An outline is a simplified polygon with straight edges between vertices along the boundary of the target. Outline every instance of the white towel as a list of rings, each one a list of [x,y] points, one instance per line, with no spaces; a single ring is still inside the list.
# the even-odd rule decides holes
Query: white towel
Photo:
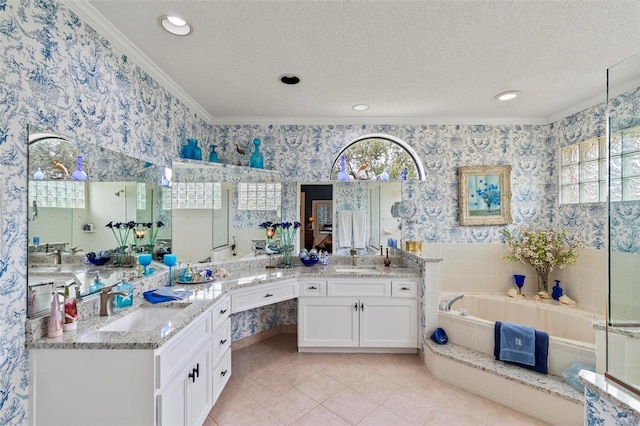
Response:
[[[363,211],[355,211],[352,215],[353,237],[353,245],[355,248],[364,249],[368,238],[367,231],[368,226],[367,219],[367,212]]]
[[[338,239],[339,247],[351,247],[352,233],[352,222],[353,212],[349,211],[338,211]]]

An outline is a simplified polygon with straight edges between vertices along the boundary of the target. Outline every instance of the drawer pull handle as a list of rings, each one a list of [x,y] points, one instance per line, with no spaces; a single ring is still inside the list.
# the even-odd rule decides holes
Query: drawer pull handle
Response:
[[[355,310],[357,311],[358,310],[358,306],[357,301],[354,305]]]
[[[315,286],[311,286],[307,288],[310,290],[315,290],[318,288]]]
[[[409,290],[411,289],[407,287],[401,287],[400,290],[406,290],[404,291]]]
[[[224,377],[227,373],[228,370],[223,370],[225,371],[221,371],[220,375]]]
[[[222,339],[224,340],[220,340],[220,345],[224,345],[226,343],[227,339]]]
[[[266,297],[271,297],[274,295],[272,294],[268,293],[263,297],[268,298]]]
[[[228,310],[224,309],[220,311],[220,315],[224,315],[227,311]]]
[[[362,302],[361,304],[360,308],[361,306],[361,311],[364,311],[364,305]]]

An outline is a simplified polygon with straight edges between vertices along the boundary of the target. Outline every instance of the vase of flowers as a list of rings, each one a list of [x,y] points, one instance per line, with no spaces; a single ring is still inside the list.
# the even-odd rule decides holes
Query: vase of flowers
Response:
[[[276,224],[270,221],[268,221],[260,224],[259,226],[265,230],[266,242],[267,247],[271,249],[275,248],[276,246],[275,236],[276,236]]]
[[[129,254],[127,252],[129,235],[131,234],[136,225],[135,221],[113,223],[113,220],[104,227],[110,228],[116,240],[118,252],[117,253],[117,263],[119,266],[130,265],[131,261]]]
[[[155,260],[157,260],[155,247],[159,231],[165,224],[161,221],[155,221],[157,222],[136,223],[136,228],[135,233],[136,239],[140,239],[144,238],[145,242],[144,251],[152,254]]]
[[[582,237],[569,239],[567,230],[555,231],[551,230],[535,231],[528,230],[525,226],[521,226],[516,234],[506,229],[500,231],[504,237],[504,243],[510,254],[503,255],[502,260],[517,261],[531,265],[536,270],[538,278],[538,292],[548,292],[548,276],[556,267],[561,269],[568,265],[574,265],[578,256],[578,249],[584,246]]]

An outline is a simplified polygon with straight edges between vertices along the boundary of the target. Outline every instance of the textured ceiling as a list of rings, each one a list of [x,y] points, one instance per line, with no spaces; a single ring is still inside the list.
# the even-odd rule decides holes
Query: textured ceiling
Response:
[[[331,123],[347,122],[494,123],[547,123],[605,100],[607,68],[640,51],[640,1],[266,1],[169,1],[71,0],[67,4],[96,27],[146,68],[160,68],[151,75],[171,79],[189,101],[200,106],[212,122],[244,123],[253,121]],[[178,37],[166,33],[159,24],[159,16],[176,13],[189,21],[195,30],[190,36]],[[509,102],[494,101],[495,94],[511,89],[523,92],[519,98]],[[278,81],[280,74],[296,73],[302,80],[298,86],[286,86]],[[366,102],[372,107],[363,113],[351,110],[352,105]],[[136,48],[123,48],[130,41]]]

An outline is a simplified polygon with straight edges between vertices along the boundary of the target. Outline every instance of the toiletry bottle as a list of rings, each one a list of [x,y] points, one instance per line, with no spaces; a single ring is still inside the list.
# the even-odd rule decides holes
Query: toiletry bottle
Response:
[[[130,282],[126,281],[122,281],[121,283],[115,286],[115,290],[118,291],[126,292],[129,294],[126,296],[116,294],[113,299],[114,307],[117,308],[121,308],[133,305],[133,286]]]
[[[69,331],[77,329],[77,324],[78,314],[76,300],[75,298],[70,296],[69,286],[76,284],[73,284],[65,286],[64,309],[64,316],[63,331]]]
[[[101,280],[99,274],[99,272],[96,272],[96,276],[93,281],[93,284],[90,285],[90,293],[96,292],[97,291],[101,288],[104,287],[104,283]]]
[[[47,330],[48,337],[58,337],[62,335],[63,331],[62,312],[60,307],[58,291],[54,289],[51,305],[50,314]]]

